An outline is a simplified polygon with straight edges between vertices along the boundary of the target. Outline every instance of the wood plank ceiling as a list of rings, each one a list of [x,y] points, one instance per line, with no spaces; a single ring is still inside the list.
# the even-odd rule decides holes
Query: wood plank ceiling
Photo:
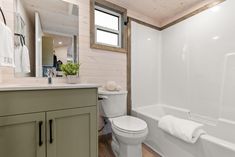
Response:
[[[158,25],[158,27],[163,27],[188,15],[202,8],[205,10],[207,6],[212,6],[221,2],[225,0],[107,0],[109,1],[116,4],[129,9],[131,10],[139,13],[145,15],[145,16],[155,20]]]

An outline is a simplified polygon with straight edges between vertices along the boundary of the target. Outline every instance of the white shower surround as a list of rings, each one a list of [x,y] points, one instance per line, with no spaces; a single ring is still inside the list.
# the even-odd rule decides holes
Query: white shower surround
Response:
[[[169,146],[172,150],[172,154],[178,155],[181,152],[187,151],[188,146],[190,151],[195,151],[198,155],[192,153],[190,157],[212,157],[223,156],[229,149],[227,157],[231,154],[235,157],[235,140],[232,140],[235,129],[235,55],[235,0],[227,0],[215,7],[217,9],[210,9],[196,15],[161,32],[136,23],[132,21],[132,40],[132,58],[132,105],[134,113],[140,111],[144,108],[149,107],[149,111],[155,113],[146,112],[143,117],[147,122],[155,116],[160,117],[155,109],[159,109],[150,106],[162,104],[175,108],[179,108],[183,110],[190,111],[190,117],[184,117],[206,124],[205,129],[208,133],[208,136],[202,136],[199,142],[203,141],[199,147],[206,147],[202,149],[197,148],[198,143],[193,147],[182,143],[180,140],[168,138],[157,130],[157,120],[149,122],[151,132],[152,126],[155,130],[154,135],[150,133],[149,138],[155,140],[159,146],[149,144],[154,148],[161,147],[161,142],[156,140],[156,138],[164,138],[167,143],[175,142],[175,148]],[[165,150],[162,154],[167,154],[165,157],[171,157]],[[148,45],[150,40],[150,48]],[[205,145],[209,143],[213,145]],[[218,142],[223,144],[218,145]]]
[[[235,83],[233,80],[235,76],[232,70],[235,66],[231,64],[234,59],[235,46],[234,42],[235,30],[235,20],[233,15],[235,14],[235,1],[232,0],[228,0],[217,6],[217,9],[210,9],[188,19],[170,28],[163,31],[162,36],[162,70],[161,81],[162,86],[161,95],[162,93],[161,102],[162,103],[188,109],[194,113],[215,119],[222,118],[228,118],[231,120],[235,121],[235,106],[233,106],[235,100],[231,93],[234,93],[235,89],[233,86]],[[230,115],[232,111],[234,115]]]

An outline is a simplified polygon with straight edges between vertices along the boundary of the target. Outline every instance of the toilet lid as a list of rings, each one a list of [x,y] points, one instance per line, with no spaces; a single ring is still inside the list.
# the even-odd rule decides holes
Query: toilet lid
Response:
[[[132,132],[137,133],[145,131],[147,129],[147,125],[146,122],[138,118],[130,116],[120,116],[122,117],[114,118],[112,121],[113,126],[119,130],[121,131],[128,132]]]

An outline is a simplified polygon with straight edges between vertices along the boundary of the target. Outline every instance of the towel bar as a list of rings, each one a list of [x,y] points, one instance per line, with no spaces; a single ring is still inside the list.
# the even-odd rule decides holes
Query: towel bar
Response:
[[[1,7],[0,6],[0,11],[2,15],[4,22],[5,25],[7,25],[5,16]]]

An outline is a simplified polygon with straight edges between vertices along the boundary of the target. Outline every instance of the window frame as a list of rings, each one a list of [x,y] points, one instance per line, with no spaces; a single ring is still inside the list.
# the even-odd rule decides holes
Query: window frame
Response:
[[[106,14],[108,14],[112,16],[114,16],[118,18],[118,30],[114,30],[106,27],[100,26],[95,24],[95,43],[98,44],[104,45],[108,46],[117,47],[121,48],[122,44],[122,15],[118,13],[108,9],[95,5],[95,10],[97,10]],[[98,42],[97,39],[97,32],[98,30],[110,33],[117,34],[118,36],[118,44],[117,46],[103,43]]]
[[[127,11],[126,9],[112,3],[105,0],[90,0],[90,47],[93,49],[98,49],[108,51],[118,52],[127,53],[127,27],[125,24],[125,23],[127,20]],[[116,16],[119,18],[119,31],[100,26],[95,25],[95,10],[97,10],[111,15]],[[97,30],[103,31],[116,34],[118,35],[118,46],[97,42],[97,33],[96,35]]]

